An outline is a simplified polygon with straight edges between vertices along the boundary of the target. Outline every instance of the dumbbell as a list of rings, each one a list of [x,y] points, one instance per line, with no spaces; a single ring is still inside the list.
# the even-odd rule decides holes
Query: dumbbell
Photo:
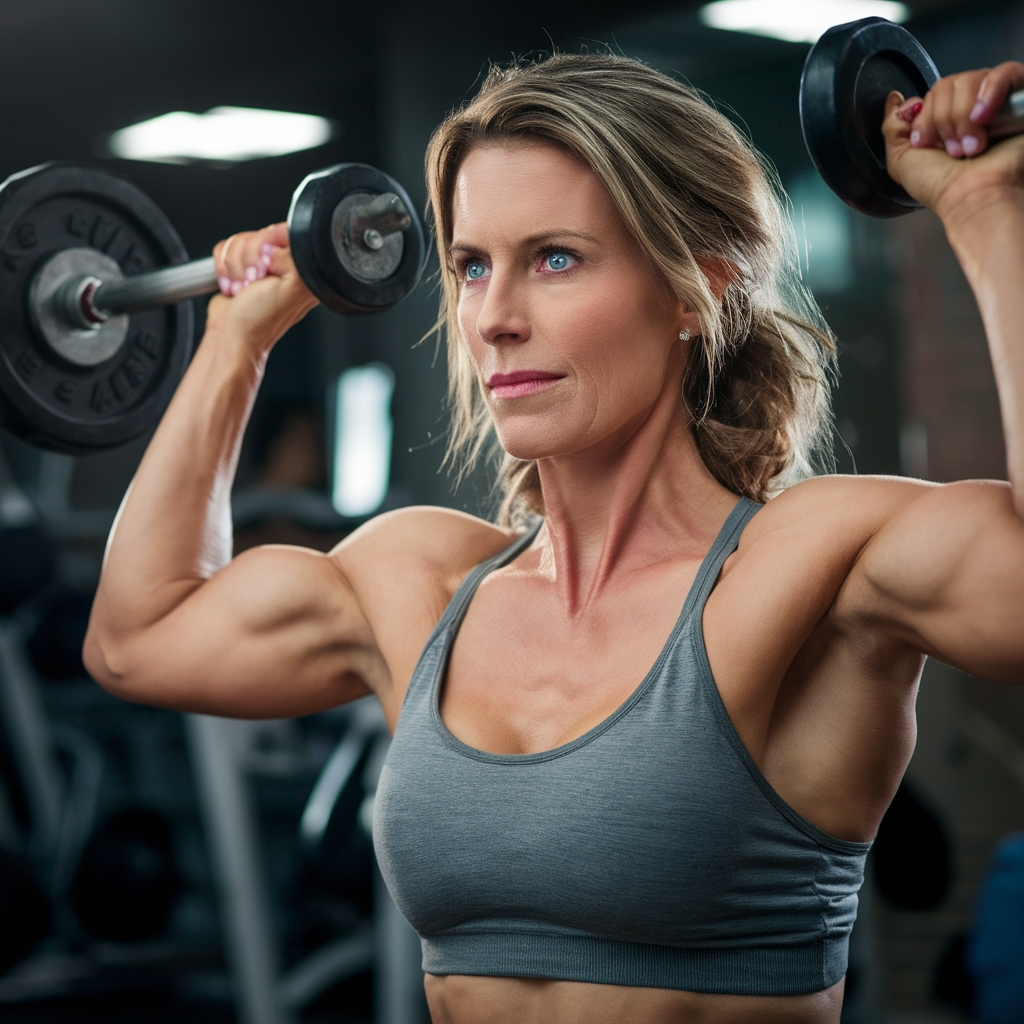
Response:
[[[191,357],[194,323],[190,299],[219,290],[213,258],[188,262],[188,253],[170,221],[148,197],[127,180],[100,169],[68,163],[50,163],[15,174],[0,185],[0,423],[38,447],[79,455],[120,445],[145,432],[161,417]],[[394,179],[367,164],[342,164],[308,175],[294,193],[288,215],[289,242],[296,266],[306,285],[327,308],[343,315],[387,310],[407,295],[418,282],[425,258],[425,232],[408,195]]]
[[[808,53],[800,82],[799,109],[804,140],[814,165],[833,192],[856,210],[877,217],[896,217],[921,207],[887,173],[882,125],[886,99],[894,89],[906,96],[923,96],[940,77],[931,57],[906,29],[880,18],[872,17],[828,29]],[[1024,90],[1014,93],[986,127],[990,138],[997,139],[1024,133]]]

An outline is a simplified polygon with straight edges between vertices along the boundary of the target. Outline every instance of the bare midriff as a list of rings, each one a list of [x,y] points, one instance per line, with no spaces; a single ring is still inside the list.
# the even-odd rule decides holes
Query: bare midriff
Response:
[[[813,1024],[838,1024],[843,998],[844,980],[824,991],[807,995],[775,997],[725,995],[552,980],[427,974],[425,988],[433,1024]]]

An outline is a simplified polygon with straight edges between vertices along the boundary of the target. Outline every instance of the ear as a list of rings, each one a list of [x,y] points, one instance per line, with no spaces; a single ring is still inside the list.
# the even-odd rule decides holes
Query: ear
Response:
[[[711,289],[717,300],[721,301],[725,291],[729,285],[740,276],[737,267],[724,257],[712,256],[706,256],[699,259],[699,265]]]

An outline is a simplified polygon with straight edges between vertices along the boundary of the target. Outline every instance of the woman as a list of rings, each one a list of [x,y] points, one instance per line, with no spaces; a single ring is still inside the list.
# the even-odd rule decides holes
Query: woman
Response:
[[[308,714],[372,692],[396,732],[377,796],[374,839],[396,902],[423,936],[427,996],[435,1021],[837,1022],[864,855],[914,748],[914,695],[926,653],[998,682],[1024,680],[1024,194],[1024,140],[988,150],[984,126],[1012,86],[1024,86],[1022,64],[944,78],[921,102],[890,96],[884,127],[892,175],[941,217],[981,305],[998,377],[1012,483],[929,484],[901,479],[805,477],[825,416],[830,336],[781,289],[783,213],[755,156],[732,126],[688,89],[638,63],[610,56],[562,56],[490,76],[478,97],[437,129],[426,161],[448,319],[454,450],[477,455],[492,424],[504,453],[505,508],[499,526],[446,509],[412,508],[375,518],[328,555],[280,545],[247,551],[232,562],[229,495],[241,437],[271,345],[315,303],[294,272],[282,226],[233,237],[215,249],[226,296],[211,300],[205,338],[143,460],[113,532],[86,645],[87,666],[103,686],[128,699],[212,714],[277,717]],[[535,514],[522,536],[508,524]]]

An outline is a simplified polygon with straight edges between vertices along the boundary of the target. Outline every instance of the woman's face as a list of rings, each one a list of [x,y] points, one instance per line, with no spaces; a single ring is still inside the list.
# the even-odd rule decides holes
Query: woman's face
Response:
[[[696,319],[654,276],[598,178],[583,162],[556,147],[543,144],[484,145],[471,150],[459,170],[454,191],[451,260],[460,282],[458,317],[505,451],[521,459],[537,459],[588,451],[614,450],[633,434],[657,404],[664,408],[668,388],[678,405],[684,362],[678,335],[684,326],[697,333]]]

